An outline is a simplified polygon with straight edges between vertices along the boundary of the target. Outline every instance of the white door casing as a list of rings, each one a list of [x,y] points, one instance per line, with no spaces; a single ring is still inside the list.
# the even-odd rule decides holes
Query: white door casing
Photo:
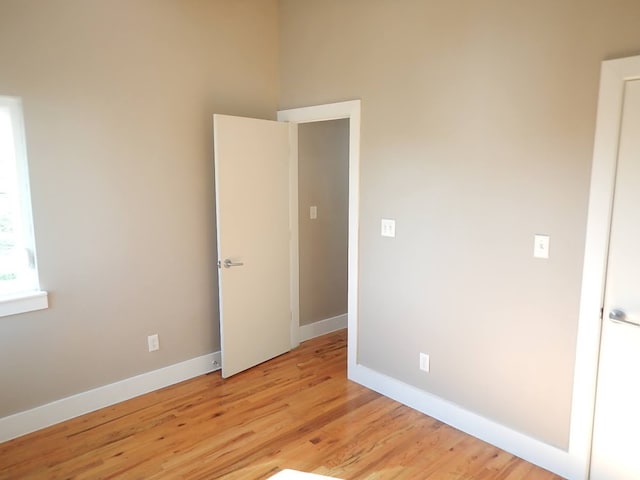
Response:
[[[278,112],[278,120],[295,124],[342,119],[349,119],[349,180],[348,275],[348,373],[350,379],[357,364],[358,313],[359,215],[359,186],[361,100],[351,100],[342,102],[283,110]],[[297,255],[298,251],[297,222],[297,136],[292,137],[292,151],[295,157],[295,205],[291,207],[296,209],[295,222],[292,232],[294,243],[295,259],[292,263],[296,270],[296,274],[292,276],[292,301],[297,302],[299,289],[297,271]],[[299,337],[297,323],[291,338],[293,346],[297,346]],[[297,312],[298,303],[294,303],[294,312]],[[296,129],[293,135],[297,135]]]
[[[640,166],[640,79],[626,82],[624,95],[620,133],[606,278],[600,353],[594,423],[591,468],[591,478],[595,480],[628,479],[640,478],[640,456],[638,452],[638,433],[640,429],[640,379],[637,374],[640,363]]]
[[[214,115],[214,148],[220,314],[222,365],[222,377],[230,376],[290,350],[291,338],[289,175],[289,124],[279,122],[221,115]],[[225,266],[225,261],[232,262],[230,267]]]
[[[602,63],[598,109],[591,179],[582,286],[577,340],[569,450],[571,479],[585,479],[589,477],[596,384],[602,323],[601,314],[604,299],[605,279],[615,180],[624,93],[627,82],[640,79],[640,56],[606,61]]]

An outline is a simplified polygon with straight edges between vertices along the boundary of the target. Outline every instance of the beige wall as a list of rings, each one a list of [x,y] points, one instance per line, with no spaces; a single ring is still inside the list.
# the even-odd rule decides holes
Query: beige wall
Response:
[[[98,1],[72,0],[0,0],[0,94],[23,97],[37,243],[42,286],[51,292],[49,310],[0,318],[0,417],[95,387],[219,350],[214,224],[211,116],[213,112],[273,118],[277,107],[277,2],[268,0],[120,0]],[[161,351],[147,353],[146,336],[159,332]]]
[[[345,119],[303,124],[298,126],[299,160],[299,256],[300,290],[300,324],[304,325],[347,313],[347,270],[348,212],[348,185],[349,121]],[[317,206],[317,220],[310,219],[310,206]]]
[[[640,53],[640,1],[578,0],[529,2],[464,0],[457,2],[413,0],[280,0],[281,109],[356,98],[362,99],[359,338],[359,363],[434,394],[523,433],[561,447],[567,447],[589,179],[600,65],[604,59]],[[547,261],[532,258],[534,233],[551,235],[551,258]],[[392,241],[379,237],[380,218],[395,218],[397,237]],[[425,374],[417,369],[420,351],[431,355],[431,373]]]
[[[272,118],[278,104],[278,75],[281,108],[362,98],[359,361],[363,364],[561,448],[567,445],[588,187],[600,61],[640,53],[640,2],[616,0],[514,1],[338,0],[108,0],[0,0],[0,94],[23,96],[41,282],[51,293],[49,310],[0,318],[0,417],[218,349],[211,145],[212,112]],[[551,259],[543,261],[531,258],[533,234],[551,234]],[[397,237],[391,241],[378,236],[381,217],[397,219]],[[160,333],[161,351],[149,355],[146,350],[146,335]],[[417,369],[419,351],[431,354],[431,374],[425,375]]]

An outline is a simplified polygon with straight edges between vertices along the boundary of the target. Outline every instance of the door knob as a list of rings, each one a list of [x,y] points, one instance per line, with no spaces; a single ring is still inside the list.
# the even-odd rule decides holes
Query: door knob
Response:
[[[627,320],[627,316],[625,312],[621,310],[617,309],[614,309],[610,311],[609,316],[610,319],[616,321],[625,321]]]
[[[618,309],[614,309],[609,312],[609,319],[615,322],[619,323],[623,323],[636,326],[640,326],[639,324],[629,319],[628,315],[622,310]]]
[[[245,264],[242,262],[234,262],[228,258],[224,260],[223,265],[225,268],[229,268],[238,266],[242,266]]]

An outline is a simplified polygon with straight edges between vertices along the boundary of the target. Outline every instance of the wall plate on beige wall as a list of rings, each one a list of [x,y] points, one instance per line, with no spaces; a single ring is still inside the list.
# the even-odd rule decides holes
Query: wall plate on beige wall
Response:
[[[381,222],[381,236],[386,237],[395,237],[395,220],[391,219],[382,219]]]
[[[549,250],[550,238],[548,235],[536,234],[534,237],[534,252],[533,254],[535,258],[549,259]]]

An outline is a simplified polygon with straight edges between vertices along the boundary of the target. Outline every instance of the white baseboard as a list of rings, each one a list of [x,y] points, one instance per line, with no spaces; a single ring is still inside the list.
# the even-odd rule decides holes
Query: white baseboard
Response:
[[[0,419],[0,443],[84,414],[112,405],[149,392],[219,369],[221,364],[221,352],[212,353],[129,378],[68,397],[25,411],[14,414]]]
[[[532,463],[568,479],[585,479],[583,469],[578,459],[572,458],[568,452],[525,435],[426,392],[360,365],[349,369],[349,379],[458,429]]]
[[[345,314],[322,320],[309,324],[300,326],[299,333],[299,341],[301,342],[341,329],[347,328],[347,314]]]
[[[585,474],[582,463],[563,450],[546,444],[414,387],[360,365],[348,369],[350,379],[384,395],[537,465],[568,479],[583,479]],[[0,419],[0,443],[61,422],[197,376],[219,369],[221,364],[221,352],[212,353],[71,396],[63,399]],[[346,327],[346,314],[300,327],[300,336],[302,341]]]

